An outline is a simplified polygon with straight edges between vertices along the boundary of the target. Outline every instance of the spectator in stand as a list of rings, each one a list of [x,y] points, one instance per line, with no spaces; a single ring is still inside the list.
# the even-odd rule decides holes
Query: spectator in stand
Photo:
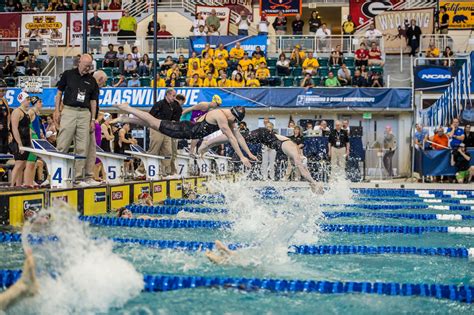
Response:
[[[311,16],[308,22],[309,26],[309,31],[310,35],[316,35],[317,32],[321,25],[321,20],[319,16],[317,11],[312,11]]]
[[[239,71],[237,74],[236,72],[235,78],[232,85],[234,87],[244,87],[245,85],[245,81],[242,74]]]
[[[257,26],[258,31],[258,35],[268,35],[268,28],[270,24],[270,23],[268,20],[266,12],[262,12],[261,15],[259,24]]]
[[[316,36],[319,41],[321,50],[326,51],[329,47],[330,41],[329,37],[331,36],[331,30],[327,28],[327,27],[326,23],[323,23],[316,33]]]
[[[208,30],[207,35],[210,36],[220,36],[220,32],[216,29],[214,25],[212,25],[208,27]]]
[[[381,57],[381,52],[376,43],[374,42],[371,43],[371,48],[368,54],[368,65],[371,66],[378,66],[382,67],[384,66],[384,62]]]
[[[277,75],[282,76],[289,76],[290,74],[290,60],[286,58],[286,56],[283,52],[279,55],[279,59],[276,64],[276,71]]]
[[[177,64],[174,63],[166,72],[166,77],[169,78],[170,78],[173,73],[177,75],[178,77],[179,75],[179,70]]]
[[[303,22],[301,19],[301,15],[299,14],[297,14],[294,21],[292,23],[292,27],[293,35],[303,35],[304,20]]]
[[[209,69],[209,65],[213,63],[213,61],[208,51],[205,51],[203,54],[203,58],[201,60],[201,66],[204,71],[204,72],[208,72]]]
[[[172,38],[172,34],[171,33],[167,31],[166,26],[164,24],[160,26],[160,29],[158,33],[157,32],[157,37],[160,39],[165,39]]]
[[[204,78],[205,76],[205,74],[202,68],[199,67],[197,62],[195,61],[192,66],[192,67],[188,69],[187,77],[188,79],[189,80],[197,74],[199,78]],[[188,81],[188,85],[190,85],[189,83]]]
[[[149,58],[148,54],[144,54],[142,58],[140,60],[138,66],[138,73],[141,77],[146,76],[150,76],[151,72],[152,63],[150,59]]]
[[[246,52],[244,52],[243,57],[238,63],[242,68],[242,71],[247,71],[249,65],[252,64],[252,60],[248,58],[248,53]]]
[[[121,9],[121,5],[120,0],[111,0],[109,5],[108,8],[110,10],[119,10]]]
[[[252,56],[257,53],[261,55],[261,57],[266,58],[266,54],[265,53],[261,48],[260,46],[257,46],[256,45],[255,50],[252,54]]]
[[[365,78],[368,83],[369,80],[369,73],[367,69],[366,65],[362,65],[360,68],[360,70],[361,76]]]
[[[195,61],[197,63],[197,67],[200,68],[201,66],[200,60],[195,51],[194,50],[191,54],[191,56],[188,60],[188,69],[190,69],[194,66],[193,65]]]
[[[417,124],[415,125],[414,144],[414,145],[416,149],[427,150],[431,147],[430,146],[429,142],[426,141],[429,140],[429,134],[428,130],[424,129],[422,124]]]
[[[55,11],[55,9],[56,3],[49,2],[47,8],[46,7],[46,12],[50,12]]]
[[[322,136],[327,137],[329,136],[331,131],[327,124],[328,123],[324,120],[322,120],[319,124],[314,127],[314,130],[320,132]]]
[[[248,36],[248,30],[251,24],[251,22],[246,11],[244,10],[243,9],[240,13],[240,14],[236,20],[235,23],[238,27],[238,35],[243,36]]]
[[[416,25],[416,20],[412,19],[410,23],[410,25],[406,31],[406,35],[408,43],[408,44],[411,48],[411,51],[410,55],[414,57],[416,56],[416,52],[419,47],[420,43],[420,39],[422,34],[422,31],[420,27]]]
[[[434,58],[438,59],[440,56],[440,52],[439,48],[436,47],[434,43],[430,43],[425,55],[426,58]],[[428,64],[436,65],[438,62],[438,60],[428,60]]]
[[[215,30],[219,30],[220,26],[220,21],[219,17],[218,17],[215,9],[211,9],[211,14],[206,18],[205,23],[208,29],[212,26],[213,26]]]
[[[122,73],[119,77],[118,81],[114,84],[113,83],[113,87],[127,87],[127,80],[123,74]]]
[[[205,28],[206,24],[204,19],[203,16],[202,12],[197,12],[194,19],[192,27],[191,26],[190,32],[194,33],[195,36],[203,36],[201,35],[196,35],[197,32],[201,33],[201,29],[203,33],[204,31],[205,33]],[[202,26],[202,28],[199,27]]]
[[[137,23],[136,19],[133,17],[129,15],[129,11],[126,8],[123,12],[123,16],[119,19],[118,24],[118,30],[119,30],[117,35],[119,40],[136,40]]]
[[[227,62],[222,54],[218,53],[217,58],[218,59],[214,60],[214,65],[218,73],[221,70],[227,71],[228,66]]]
[[[470,183],[474,174],[474,166],[470,166],[471,156],[466,150],[466,147],[464,143],[461,143],[457,149],[452,151],[451,160],[451,165],[456,168],[456,178],[458,183],[463,183],[465,182]]]
[[[202,87],[203,83],[203,81],[196,72],[192,77],[190,81],[189,82],[189,86],[192,87]]]
[[[35,55],[33,53],[31,56],[30,54],[29,60],[27,64],[26,71],[26,75],[31,76],[39,76],[41,72],[41,69],[40,64],[37,60]]]
[[[252,64],[253,64],[255,69],[257,69],[262,63],[263,62],[266,66],[266,60],[260,53],[254,52],[253,55],[252,60]]]
[[[153,39],[155,35],[154,26],[154,22],[153,17],[148,24],[147,27],[147,35],[146,39],[148,40],[152,40]],[[157,22],[157,30],[161,29],[160,28],[160,23]]]
[[[179,76],[186,76],[188,68],[188,64],[186,60],[185,59],[184,55],[180,55],[178,58],[177,64],[179,72]]]
[[[300,87],[309,88],[311,88],[315,86],[314,82],[310,73],[306,73],[304,77],[301,81],[300,83]]]
[[[278,15],[275,19],[272,25],[276,33],[276,35],[286,35],[287,27],[287,20],[285,16],[283,15],[283,11],[279,11],[278,14]]]
[[[444,128],[440,126],[432,137],[430,137],[430,141],[433,143],[431,145],[434,150],[442,150],[449,149],[449,138],[444,132]]]
[[[229,53],[230,63],[231,69],[235,69],[237,66],[239,62],[244,56],[244,52],[245,52],[241,46],[240,42],[236,42],[235,47],[232,48]]]
[[[206,75],[206,77],[203,82],[202,87],[217,87],[217,82],[215,78],[214,79],[214,74],[212,72],[208,72]]]
[[[364,65],[367,66],[368,64],[368,62],[369,54],[367,49],[365,43],[361,43],[360,46],[360,47],[355,53],[355,63],[356,67],[360,67]]]
[[[137,46],[133,46],[131,51],[132,59],[134,59],[138,63],[141,58],[141,54],[139,53],[138,48]]]
[[[90,2],[88,6],[88,9],[92,11],[92,10],[96,10],[100,9],[100,6],[101,0],[92,0],[87,2]]]
[[[375,28],[375,24],[373,23],[372,22],[369,26],[369,28],[366,32],[365,35],[366,40],[369,42],[376,42],[378,46],[380,39],[381,39],[383,35],[379,30]]]
[[[366,87],[367,85],[367,80],[361,75],[361,71],[360,70],[356,70],[355,69],[354,76],[352,79],[352,86],[355,87]]]
[[[380,73],[376,71],[377,72],[373,72],[370,78],[369,82],[369,86],[372,87],[384,87],[384,83],[383,78],[380,74]]]
[[[15,70],[19,71],[24,74],[25,72],[25,68],[27,64],[29,56],[28,52],[24,49],[24,46],[20,45],[18,50],[15,55],[15,66],[18,68]]]
[[[173,88],[177,86],[177,84],[178,76],[176,72],[172,72],[168,78],[166,79],[165,84],[166,87]]]
[[[237,65],[237,69],[232,72],[232,74],[231,79],[234,80],[235,80],[236,74],[239,73],[243,76],[244,76],[244,72],[241,65],[239,65],[241,64]]]
[[[270,77],[270,72],[268,68],[267,67],[266,63],[262,61],[259,66],[256,72],[256,76],[259,81],[261,86],[268,85],[268,81]]]
[[[206,36],[207,34],[206,29],[205,31],[205,26],[203,25],[199,25],[197,29],[196,27],[194,30],[194,36]]]
[[[304,51],[302,50],[300,45],[298,43],[293,50],[290,57],[290,64],[293,66],[298,67],[296,66],[301,66],[306,58],[306,55]]]
[[[443,54],[443,59],[444,57],[443,64],[445,66],[453,66],[454,64],[454,60],[450,60],[449,58],[453,58],[454,57],[454,53],[449,46],[447,46],[444,51]]]
[[[210,59],[214,58],[214,48],[213,50],[208,42],[207,44],[206,42],[205,47],[201,52],[201,56],[204,57],[206,52],[207,53],[208,53]],[[201,62],[201,66],[203,66],[202,64]]]
[[[11,127],[10,122],[11,115],[10,112],[10,108],[7,99],[5,98],[7,90],[7,85],[5,81],[0,79],[0,153],[7,154],[9,149],[9,132]]]
[[[117,67],[118,64],[117,53],[118,52],[114,51],[114,46],[113,44],[109,44],[108,47],[109,50],[105,53],[103,63],[103,67]]]
[[[46,9],[43,3],[41,2],[39,3],[38,3],[34,9],[34,12],[45,12],[46,10]]]
[[[15,0],[8,0],[5,5],[4,10],[6,12],[14,12],[16,7],[15,6]]]
[[[233,86],[232,81],[227,78],[227,74],[226,73],[222,73],[218,82],[218,87],[226,88],[231,87]]]
[[[308,56],[304,61],[302,65],[303,71],[303,72],[308,73],[314,76],[315,74],[316,76],[319,67],[319,63],[317,59],[313,56],[313,52],[308,52]]]
[[[331,66],[340,65],[338,66],[342,65],[343,61],[343,52],[341,51],[341,47],[340,45],[336,45],[336,49],[333,51],[331,53],[329,61],[329,65]]]
[[[441,6],[440,9],[438,16],[439,20],[438,23],[437,31],[438,29],[439,34],[444,34],[444,35],[448,34],[449,24],[449,16],[446,12],[446,6]]]
[[[351,72],[347,67],[345,63],[344,62],[339,70],[338,69],[337,76],[341,86],[349,86],[351,85],[352,75],[351,77]]]
[[[9,56],[5,56],[5,58],[1,67],[2,76],[3,78],[6,77],[13,76],[13,74],[15,70],[14,63],[10,58]]]
[[[251,77],[250,76],[251,73],[256,71],[254,66],[253,64],[249,64],[246,71],[244,71],[244,79],[247,80]]]
[[[249,77],[246,82],[246,86],[249,87],[260,87],[260,81],[257,79],[254,71],[252,71],[251,73],[250,71]]]
[[[137,69],[137,62],[133,59],[131,54],[129,54],[128,53],[127,58],[124,62],[124,67],[123,74],[127,76],[131,76],[132,74],[136,73]]]
[[[343,35],[348,36],[350,36],[354,34],[356,30],[356,28],[351,15],[349,15],[348,14],[347,19],[342,25],[342,27]]]
[[[30,3],[27,2],[23,4],[23,8],[22,12],[33,12],[33,10]]]
[[[161,66],[160,70],[165,76],[167,72],[174,64],[175,63],[171,56],[167,56],[165,60]]]
[[[341,85],[338,79],[338,78],[335,77],[333,72],[331,70],[328,74],[328,78],[325,81],[325,87],[340,87]]]
[[[102,20],[98,15],[98,11],[94,9],[93,13],[93,17],[89,20],[90,36],[91,37],[96,39],[100,39],[103,25],[103,21]]]
[[[158,73],[157,76],[157,87],[166,87],[166,83],[163,77],[161,77]],[[150,85],[152,88],[154,85],[154,80],[151,80]]]
[[[130,87],[140,87],[141,85],[138,74],[137,73],[133,73],[132,76],[132,78],[128,80],[128,82],[127,86]]]
[[[453,149],[457,149],[458,146],[463,142],[465,138],[464,131],[463,129],[459,127],[459,119],[455,118],[452,123],[451,125],[447,130],[447,135],[450,140],[450,147]]]
[[[471,132],[471,126],[470,124],[466,124],[464,128],[464,140],[463,142],[467,148],[474,148],[474,132]]]
[[[15,3],[15,7],[13,11],[14,12],[22,12],[23,10],[23,6],[20,0],[16,0]]]

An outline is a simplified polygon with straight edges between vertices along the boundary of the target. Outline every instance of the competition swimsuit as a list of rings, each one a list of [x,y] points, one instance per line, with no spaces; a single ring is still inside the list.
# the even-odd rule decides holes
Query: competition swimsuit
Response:
[[[201,139],[221,129],[217,126],[208,122],[207,121],[204,113],[204,119],[198,122],[186,121],[182,121],[178,122],[162,120],[159,129],[160,132],[172,138],[181,139]]]
[[[2,129],[0,131],[0,153],[5,153],[5,155],[8,151],[8,133],[9,129],[8,122],[8,111],[7,102],[4,98],[0,98],[0,124],[2,125]]]
[[[243,133],[242,135],[247,143],[254,144],[261,144],[275,150],[281,150],[282,144],[290,139],[283,140],[279,140],[276,136],[274,132],[269,130],[266,128],[259,128],[250,132]]]
[[[24,115],[18,124],[18,130],[21,140],[23,146],[31,146],[30,125],[30,121],[31,123],[30,117],[27,112],[24,111],[20,108]],[[14,142],[14,149],[13,151],[15,160],[22,161],[26,161],[29,155],[29,152],[25,151],[21,153],[20,154],[19,145],[15,140]]]

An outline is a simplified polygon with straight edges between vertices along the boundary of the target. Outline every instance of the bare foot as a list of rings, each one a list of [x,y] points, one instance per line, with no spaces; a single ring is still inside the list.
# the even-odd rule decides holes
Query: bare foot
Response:
[[[206,250],[205,255],[210,261],[217,264],[221,264],[225,261],[225,257],[220,256],[215,254],[212,252],[208,250]]]
[[[216,240],[215,243],[216,249],[218,249],[218,250],[226,253],[227,254],[231,255],[232,253],[232,251],[220,241],[218,240]]]

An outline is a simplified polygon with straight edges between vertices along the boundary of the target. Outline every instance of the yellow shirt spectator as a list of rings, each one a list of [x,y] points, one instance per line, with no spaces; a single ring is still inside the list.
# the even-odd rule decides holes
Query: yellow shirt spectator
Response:
[[[202,87],[217,87],[217,83],[215,78],[213,76],[210,80],[209,77],[206,77],[203,82],[202,85]]]
[[[230,58],[240,60],[243,58],[244,54],[245,51],[241,48],[239,47],[235,47],[231,49],[229,54]]]
[[[218,85],[218,87],[233,87],[233,83],[232,80],[228,80],[227,78],[225,79],[223,79],[219,80]]]
[[[299,58],[302,60],[303,60],[307,57],[306,56],[305,52],[300,50],[298,53],[299,54]],[[296,59],[296,56],[297,50],[294,50],[291,54],[290,59]]]
[[[302,66],[303,70],[307,71],[311,71],[315,70],[319,67],[319,63],[317,59],[313,57],[314,58],[306,58],[303,63]]]
[[[200,78],[204,78],[205,76],[205,74],[203,70],[201,69],[203,68],[198,68],[196,69],[188,69],[187,76],[188,77],[193,77],[197,73]]]
[[[232,87],[245,87],[245,81],[243,80],[240,82],[233,80],[232,83]]]
[[[220,48],[216,49],[214,53],[217,58],[220,54],[223,56],[223,58],[227,60],[229,56],[229,54],[227,50],[225,49],[218,49]]]
[[[257,58],[253,57],[252,60],[252,62],[255,68],[258,68],[260,66],[261,62],[267,63],[265,58],[263,57]]]
[[[189,86],[192,87],[202,87],[203,85],[203,80],[200,78],[192,78],[189,82]]]
[[[200,67],[201,67],[201,63],[200,58],[196,57],[194,58],[189,58],[188,61],[188,68],[192,68],[194,62],[197,62],[197,66]]]
[[[210,58],[214,58],[215,54],[215,53],[214,49],[210,48],[202,50],[201,55],[201,56],[205,56],[204,55],[206,51],[208,53]]]
[[[164,79],[163,78],[159,78],[159,80],[157,82],[157,87],[166,87],[166,83]],[[154,80],[151,80],[150,86],[153,87],[154,83]]]
[[[227,69],[228,65],[227,61],[223,58],[219,58],[215,60],[214,61],[214,65],[217,72],[222,69]]]
[[[119,19],[118,24],[119,30],[128,31],[135,31],[137,26],[137,24],[136,19],[132,16],[123,16]]]
[[[176,67],[175,69],[171,68],[167,70],[166,75],[167,78],[170,78],[172,73],[173,73],[173,72],[177,74],[178,78],[180,75],[180,73],[178,69]]]
[[[247,71],[249,65],[252,64],[252,60],[248,59],[243,59],[239,61],[239,65],[241,65],[243,71]]]
[[[246,83],[246,86],[249,87],[260,87],[260,83],[259,80],[254,78],[255,79],[248,79]]]
[[[209,65],[214,62],[213,61],[211,58],[203,58],[201,61],[201,67],[206,73],[209,69]]]
[[[270,71],[265,67],[266,68],[259,67],[256,72],[256,75],[258,79],[265,79],[269,77],[270,77]]]

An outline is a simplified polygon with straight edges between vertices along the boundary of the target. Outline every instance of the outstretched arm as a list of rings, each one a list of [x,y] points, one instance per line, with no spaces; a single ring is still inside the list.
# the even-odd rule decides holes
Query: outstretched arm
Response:
[[[233,131],[234,135],[236,138],[241,148],[246,152],[250,159],[254,160],[254,161],[258,160],[256,156],[253,155],[248,146],[244,138],[241,134],[238,128],[234,128]]]
[[[182,115],[186,114],[190,112],[199,110],[202,111],[207,111],[209,108],[209,106],[207,102],[201,102],[197,104],[183,110]]]
[[[225,116],[224,114],[217,116],[216,120],[220,129],[223,133],[229,140],[229,142],[237,155],[241,161],[245,166],[250,168],[251,166],[250,162],[243,154],[239,146],[239,144],[233,133]]]

